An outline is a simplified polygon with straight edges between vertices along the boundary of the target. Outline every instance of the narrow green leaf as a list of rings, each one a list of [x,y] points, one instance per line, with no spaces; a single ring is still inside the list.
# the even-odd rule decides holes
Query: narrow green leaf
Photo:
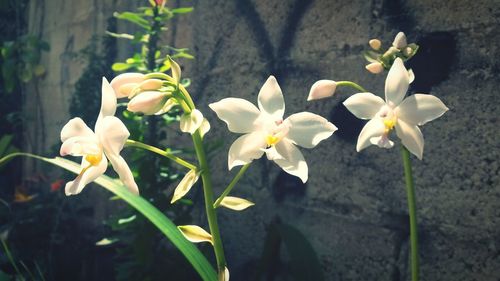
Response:
[[[192,265],[194,269],[198,272],[201,278],[206,281],[217,281],[217,275],[211,265],[199,250],[185,238],[173,222],[168,219],[165,215],[143,198],[133,194],[123,185],[119,182],[107,176],[103,175],[95,180],[95,182],[118,196],[141,213],[157,227],[184,255]],[[15,153],[6,156],[0,159],[0,165],[18,156],[22,156],[29,157],[41,160],[60,167],[76,174],[80,172],[81,168],[79,164],[59,157],[53,158],[47,158],[27,153]]]
[[[183,7],[179,8],[171,9],[171,12],[175,14],[181,14],[188,13],[193,11],[193,7]]]
[[[138,14],[130,12],[126,12],[120,13],[115,12],[114,15],[116,18],[126,20],[133,23],[138,25],[142,27],[147,30],[149,30],[150,29],[149,22]]]
[[[112,70],[115,71],[119,72],[120,71],[124,71],[130,68],[131,66],[132,68],[132,65],[125,63],[114,63],[112,66]]]
[[[7,149],[9,146],[12,140],[13,136],[9,134],[7,135],[3,135],[0,139],[0,157],[1,157],[6,154]]]

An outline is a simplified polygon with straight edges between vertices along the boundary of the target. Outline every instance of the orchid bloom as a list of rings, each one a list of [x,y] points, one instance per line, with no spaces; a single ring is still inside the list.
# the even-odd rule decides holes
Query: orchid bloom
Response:
[[[81,118],[73,118],[62,128],[61,135],[62,144],[60,150],[61,156],[69,155],[76,156],[82,156],[82,169],[78,176],[74,180],[67,183],[65,187],[65,191],[66,195],[74,195],[80,193],[87,184],[93,181],[103,174],[106,170],[108,165],[108,159],[124,184],[133,193],[138,194],[139,192],[131,171],[124,159],[119,154],[129,136],[129,132],[121,120],[114,116],[117,104],[115,93],[108,81],[103,76],[102,89],[102,102],[100,112],[95,125],[95,130],[93,131],[87,126]]]
[[[228,158],[228,167],[230,171],[235,166],[247,164],[266,153],[268,159],[272,160],[286,172],[299,178],[305,183],[308,178],[308,167],[302,154],[296,146],[297,145],[307,148],[313,148],[321,141],[331,136],[337,128],[321,116],[308,112],[296,113],[283,120],[285,106],[282,92],[275,78],[271,75],[262,87],[258,95],[258,108],[247,100],[239,98],[225,98],[218,102],[210,104],[209,107],[216,113],[218,117],[226,123],[230,131],[236,133],[244,133],[230,146]]]
[[[448,109],[439,98],[432,95],[424,94],[416,94],[405,98],[412,76],[405,67],[401,59],[397,58],[389,71],[385,85],[385,101],[381,98],[371,93],[359,93],[350,97],[343,103],[347,108],[351,112],[357,117],[361,119],[371,119],[363,128],[359,136],[356,148],[358,152],[372,144],[385,148],[391,148],[394,144],[389,138],[389,134],[395,127],[397,136],[402,140],[402,143],[409,151],[420,159],[422,159],[424,144],[423,135],[418,127],[443,115]]]

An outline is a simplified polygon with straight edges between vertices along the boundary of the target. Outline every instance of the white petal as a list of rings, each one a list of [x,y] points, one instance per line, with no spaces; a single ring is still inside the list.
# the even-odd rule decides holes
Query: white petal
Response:
[[[89,128],[81,118],[77,117],[72,119],[62,128],[61,133],[61,141],[63,142],[72,137],[80,136],[85,137],[89,137],[94,136],[94,132]]]
[[[141,83],[144,79],[144,74],[140,73],[124,73],[115,77],[110,83],[110,84],[114,90],[115,93],[117,98],[121,98],[129,96],[128,95],[128,93],[123,92],[123,94],[120,90],[121,86],[125,84],[133,83],[136,84]]]
[[[230,275],[229,271],[227,267],[225,267],[223,281],[229,281],[230,279]]]
[[[397,106],[403,99],[407,92],[409,85],[409,76],[408,72],[400,58],[396,58],[396,59],[390,69],[385,83],[385,98],[387,103],[392,107]]]
[[[308,167],[306,162],[302,154],[298,148],[290,141],[286,139],[284,139],[275,145],[276,150],[283,158],[276,158],[272,160],[286,172],[292,175],[299,177],[304,184],[308,178]]]
[[[108,116],[96,123],[96,134],[103,148],[106,155],[118,155],[122,149],[126,141],[130,134],[129,132],[121,120],[116,117],[112,116]]]
[[[365,66],[365,69],[369,71],[370,73],[377,74],[381,73],[384,69],[383,65],[379,62],[373,62]]]
[[[180,119],[180,128],[182,132],[186,132],[192,134],[200,127],[203,121],[203,115],[198,109],[194,109],[191,113],[182,115]]]
[[[96,126],[96,131],[102,146],[106,155],[109,159],[113,167],[126,187],[134,194],[139,194],[139,191],[134,179],[131,171],[125,160],[119,155],[120,151],[122,150],[125,143],[130,134],[129,132],[121,120],[113,116],[109,116],[102,119]]]
[[[285,107],[284,99],[279,84],[274,76],[270,76],[264,84],[260,90],[258,96],[258,104],[260,111],[261,111],[273,116],[277,120],[283,118]]]
[[[244,165],[251,162],[253,159],[258,159],[262,156],[264,152],[263,150],[266,146],[265,136],[260,132],[255,132],[238,137],[231,146],[229,150],[228,157],[228,169],[230,170],[234,167],[240,165]]]
[[[440,99],[432,95],[422,94],[416,94],[405,98],[397,108],[397,114],[399,118],[410,124],[417,125],[422,125],[439,117],[443,115],[448,109]]]
[[[374,118],[366,123],[366,124],[363,128],[358,138],[356,149],[358,152],[372,144],[370,141],[373,137],[379,137],[383,135],[384,134],[385,126],[382,119],[378,118]]]
[[[129,190],[131,192],[134,194],[139,195],[139,190],[132,173],[128,165],[124,159],[119,155],[113,154],[107,154],[107,156],[112,165],[113,168],[116,172],[123,183]]]
[[[405,35],[403,32],[399,32],[396,36],[392,44],[395,48],[401,49],[407,46],[407,40]]]
[[[398,136],[402,141],[403,145],[413,154],[421,160],[423,155],[424,141],[423,136],[420,130],[416,125],[412,125],[407,123],[400,119],[396,124],[396,131]]]
[[[139,86],[141,90],[148,91],[152,91],[160,89],[163,85],[163,80],[159,79],[148,79],[144,81],[139,85]]]
[[[388,149],[393,147],[394,146],[394,142],[389,139],[388,138],[386,135],[381,135],[383,136],[369,138],[371,139],[370,140],[371,144],[376,145],[381,148],[386,148]]]
[[[81,156],[89,154],[96,155],[102,152],[100,148],[99,142],[96,136],[94,135],[89,137],[83,136],[78,136],[70,138],[64,141],[60,149],[60,155],[63,156],[69,155],[76,156]]]
[[[72,181],[66,183],[65,189],[65,193],[67,196],[71,195],[75,195],[81,192],[85,186],[89,183],[93,181],[100,176],[106,171],[108,162],[105,156],[101,154],[101,160],[97,166],[92,166],[85,171],[79,175]],[[88,166],[89,164],[84,158],[82,161],[82,169]]]
[[[127,106],[127,110],[134,112],[138,112],[142,113],[146,115],[151,115],[161,111],[167,99],[167,94],[162,92],[156,91],[144,91],[132,98],[129,102]]]
[[[412,69],[409,69],[408,72],[409,78],[409,82],[410,84],[414,81],[415,77],[415,75]]]
[[[319,80],[314,83],[311,88],[307,100],[308,101],[320,99],[332,96],[335,92],[336,88],[337,85],[335,81],[329,80]]]
[[[255,128],[254,124],[260,114],[260,112],[255,105],[248,101],[244,99],[238,98],[226,98],[217,102],[209,104],[209,107],[217,114],[218,118],[226,123],[230,131],[236,133],[248,133],[254,130]]]
[[[381,108],[385,103],[383,99],[371,93],[357,93],[346,99],[343,103],[346,108],[357,117],[361,119],[370,119],[374,118],[376,114]]]
[[[101,107],[99,115],[100,116],[104,117],[109,116],[113,116],[115,113],[117,105],[117,99],[114,91],[112,87],[106,79],[107,78],[103,77],[102,82],[102,90]]]
[[[192,186],[196,183],[198,179],[200,174],[198,171],[194,170],[190,170],[183,178],[177,186],[175,190],[172,198],[171,203],[173,203],[180,199],[189,192]]]
[[[203,138],[208,131],[209,131],[211,127],[209,122],[205,117],[202,122],[202,123],[199,128],[201,137]]]
[[[188,241],[195,243],[206,242],[213,243],[211,234],[206,231],[202,228],[198,226],[194,225],[186,225],[182,226],[177,227]]]
[[[331,136],[338,128],[335,126],[326,119],[316,114],[308,112],[301,112],[289,116],[284,122],[289,124],[289,130],[286,137],[296,144],[306,148],[313,148],[321,141]]]

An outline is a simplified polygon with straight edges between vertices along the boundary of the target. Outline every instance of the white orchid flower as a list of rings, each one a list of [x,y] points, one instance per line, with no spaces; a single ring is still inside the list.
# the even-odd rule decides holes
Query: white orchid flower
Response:
[[[418,127],[443,115],[448,109],[439,98],[432,95],[424,94],[416,94],[405,98],[412,76],[405,67],[401,59],[397,58],[391,68],[386,79],[385,88],[385,101],[381,98],[371,93],[358,93],[348,98],[343,104],[357,117],[361,119],[371,119],[363,128],[359,136],[356,148],[358,152],[372,144],[385,148],[391,148],[394,144],[389,138],[389,134],[395,127],[397,135],[402,141],[403,144],[409,151],[420,159],[422,159],[424,144],[423,135]]]
[[[236,133],[244,133],[230,146],[228,158],[228,166],[229,170],[236,166],[246,164],[261,157],[264,153],[287,173],[298,177],[305,183],[308,178],[308,167],[302,154],[296,146],[297,145],[307,148],[313,148],[321,141],[331,136],[337,128],[321,116],[308,112],[296,113],[283,120],[285,106],[282,92],[275,78],[271,75],[262,87],[258,95],[258,108],[248,101],[240,98],[225,98],[218,102],[210,104],[209,107],[216,112],[217,116],[226,123],[230,131]]]
[[[61,141],[63,142],[60,149],[61,156],[69,155],[76,156],[82,156],[82,170],[75,180],[68,182],[65,187],[65,191],[66,195],[74,195],[80,193],[87,184],[93,181],[103,174],[106,170],[108,165],[108,158],[121,180],[131,192],[138,194],[139,192],[131,171],[124,159],[119,154],[129,136],[129,132],[121,120],[114,116],[117,103],[115,93],[108,81],[103,77],[102,88],[102,102],[100,112],[93,132],[81,118],[73,118],[64,126],[61,132]]]

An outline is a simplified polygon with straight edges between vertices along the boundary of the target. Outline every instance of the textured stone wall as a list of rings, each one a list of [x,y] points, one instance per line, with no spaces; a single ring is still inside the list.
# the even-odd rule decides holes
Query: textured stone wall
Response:
[[[418,205],[422,280],[465,280],[497,281],[500,277],[500,196],[498,124],[500,35],[499,31],[500,1],[373,0],[309,1],[252,0],[224,1],[194,1],[195,12],[179,20],[167,36],[176,46],[192,48],[197,59],[184,65],[184,73],[194,81],[189,90],[213,125],[207,140],[224,139],[224,146],[212,160],[215,185],[219,193],[231,178],[227,170],[227,150],[234,139],[206,105],[227,96],[242,97],[256,103],[258,90],[269,75],[275,75],[283,90],[287,106],[286,115],[306,110],[328,117],[340,130],[313,150],[302,149],[310,167],[310,178],[306,185],[280,171],[275,165],[264,160],[256,161],[233,194],[258,203],[252,208],[240,213],[220,210],[220,224],[233,280],[245,280],[261,253],[266,226],[277,217],[306,233],[319,256],[327,280],[408,280],[408,234],[407,209],[401,159],[398,149],[386,150],[371,147],[358,154],[355,150],[356,137],[363,124],[347,112],[341,103],[351,91],[342,89],[334,99],[306,103],[307,90],[318,79],[354,80],[382,96],[385,77],[372,75],[364,70],[364,60],[360,54],[367,46],[368,39],[378,37],[389,43],[399,30],[406,32],[410,42],[415,41],[421,45],[420,53],[410,62],[417,76],[411,91],[431,93],[439,97],[450,109],[443,117],[424,126],[422,130],[426,141],[423,162],[413,159]],[[44,126],[35,125],[32,129],[44,129],[46,147],[56,143],[59,129],[67,120],[67,110],[72,85],[79,76],[79,66],[67,62],[65,52],[78,49],[91,34],[104,32],[103,20],[116,8],[116,3],[106,5],[82,1],[64,5],[62,1],[43,1],[45,17],[41,24],[52,47],[50,54],[44,58],[52,67],[40,88],[42,103],[28,100],[27,108],[44,108]]]

